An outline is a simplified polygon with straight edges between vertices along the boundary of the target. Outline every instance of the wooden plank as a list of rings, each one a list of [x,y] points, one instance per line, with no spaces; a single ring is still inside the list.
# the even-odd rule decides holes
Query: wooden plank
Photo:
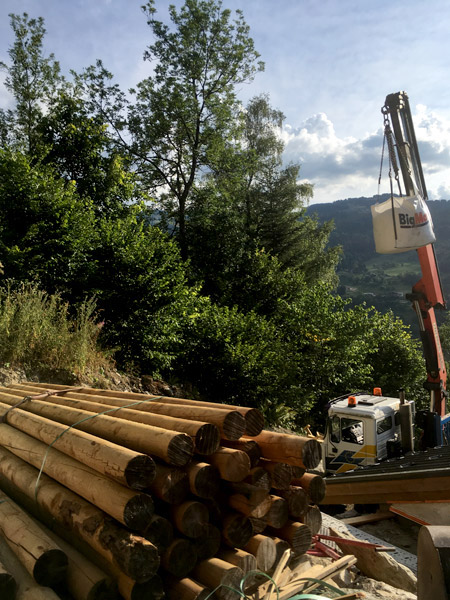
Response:
[[[375,513],[368,514],[355,516],[341,519],[342,523],[346,525],[351,525],[355,526],[362,525],[369,523],[380,521],[393,518],[395,516],[392,512],[388,511],[384,511]]]
[[[284,586],[280,589],[279,600],[287,600],[297,593],[309,591],[317,587],[317,584],[312,584],[304,578],[311,578],[324,580],[333,577],[343,570],[357,563],[355,556],[345,556],[340,559],[326,566],[316,565],[306,570],[302,568],[297,577],[294,569],[291,580]]]
[[[395,559],[385,552],[378,552],[372,548],[367,548],[360,546],[350,546],[344,543],[336,542],[341,551],[345,554],[349,554],[354,555],[357,559],[357,566],[366,576],[388,583],[393,586],[409,592],[415,593],[417,585],[417,579],[413,572],[403,565],[400,565]],[[330,528],[330,534],[349,539],[354,539],[352,535],[341,531],[337,532]]]

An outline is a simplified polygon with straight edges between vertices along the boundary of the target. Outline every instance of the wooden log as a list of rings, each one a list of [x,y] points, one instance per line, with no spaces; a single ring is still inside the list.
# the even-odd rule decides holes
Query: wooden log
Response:
[[[184,468],[189,478],[189,485],[191,493],[201,498],[212,498],[216,496],[219,490],[220,480],[220,475],[217,468],[205,462],[192,461],[192,462]]]
[[[198,562],[192,573],[195,580],[208,587],[214,589],[218,586],[222,586],[216,592],[217,597],[221,600],[237,600],[238,596],[235,592],[230,590],[229,588],[239,589],[239,583],[244,575],[243,571],[239,568],[218,558],[213,558]]]
[[[272,478],[269,472],[259,466],[257,466],[252,468],[247,476],[242,480],[245,482],[253,485],[257,487],[263,488],[267,490],[270,490],[272,486]]]
[[[52,586],[60,584],[65,580],[68,564],[68,560],[66,555],[32,518],[4,493],[0,491],[0,528],[5,539],[20,561],[38,584],[44,586]]]
[[[109,597],[113,600],[117,598],[117,589],[112,579],[104,571],[99,568],[90,560],[63,539],[45,526],[40,524],[43,530],[61,549],[67,555],[68,563],[66,577],[66,588],[70,593],[74,600],[104,600]]]
[[[229,546],[236,548],[244,548],[253,534],[253,529],[249,519],[239,513],[230,513],[224,517],[222,523],[222,534],[224,542]]]
[[[291,548],[289,543],[285,540],[282,540],[282,539],[275,536],[272,536],[272,540],[273,540],[276,546],[276,562],[277,566],[280,561],[280,560],[286,551]]]
[[[194,545],[197,553],[198,559],[202,560],[216,556],[221,544],[221,532],[217,527],[210,523],[205,523],[203,529],[202,534],[193,540]]]
[[[43,443],[5,424],[0,424],[0,444],[17,456],[45,473],[84,498],[126,526],[134,530],[141,531],[145,529],[154,511],[153,502],[150,496],[129,489],[115,482],[53,448],[50,448]]]
[[[100,415],[96,413],[58,405],[38,400],[23,403],[19,408],[74,427],[131,449],[159,457],[170,464],[181,466],[185,465],[191,460],[193,452],[193,441],[187,434],[175,432],[139,423],[134,423],[106,415]],[[0,393],[0,401],[11,406],[17,403],[17,396]]]
[[[289,490],[280,491],[280,495],[287,501],[288,505],[288,509],[289,515],[295,519],[299,519],[307,511],[309,499],[307,493],[303,488],[294,486],[290,486]]]
[[[268,513],[271,508],[272,504],[271,498],[267,490],[251,486],[254,489],[245,492],[228,495],[228,503],[230,507],[248,517],[262,518]]]
[[[320,529],[322,525],[322,515],[320,509],[316,506],[308,506],[306,511],[300,520],[302,522],[308,526],[313,536],[319,533]]]
[[[292,485],[299,486],[306,490],[313,504],[321,503],[325,496],[326,492],[326,483],[324,479],[321,475],[310,473],[305,473],[301,478],[293,480]]]
[[[188,578],[177,579],[170,576],[164,576],[164,586],[166,593],[167,600],[215,600],[217,597],[210,589],[197,582],[192,579]]]
[[[425,600],[428,598],[433,598],[433,600],[448,600],[450,589],[450,526],[425,526],[421,527],[418,537],[418,579],[417,584],[418,600]]]
[[[136,401],[141,403],[133,406],[133,410],[140,410],[147,413],[151,413],[161,415],[165,415],[189,421],[193,420],[204,423],[209,423],[217,426],[222,436],[232,440],[239,439],[244,434],[246,424],[244,416],[238,412],[237,407],[233,407],[229,409],[222,406],[215,408],[208,405],[197,405],[196,401],[192,401],[188,404],[173,402],[171,398],[146,396],[139,395]],[[83,395],[79,392],[69,392],[63,395],[68,398],[73,396],[73,399],[83,399]],[[99,400],[103,394],[95,395],[95,400]],[[127,406],[130,402],[118,403],[122,406]],[[50,396],[47,401],[51,401],[56,396]],[[114,396],[108,396],[109,403]],[[22,387],[16,386],[16,390]]]
[[[165,596],[162,578],[158,575],[154,575],[151,579],[145,582],[139,583],[131,579],[118,570],[116,575],[119,592],[124,600],[162,600]],[[109,600],[110,596],[105,596],[100,600]]]
[[[223,548],[216,557],[238,567],[244,572],[244,574],[257,569],[257,564],[256,557],[252,554],[244,550],[236,548],[233,549],[229,548]]]
[[[264,469],[271,475],[272,483],[272,487],[278,490],[285,490],[289,489],[292,477],[291,466],[287,464],[274,462],[263,459],[261,459],[259,465]]]
[[[143,536],[153,544],[161,551],[168,547],[173,540],[174,536],[173,525],[168,519],[154,513],[147,527],[143,533]]]
[[[252,408],[212,402],[178,398],[163,396],[154,396],[146,394],[111,390],[105,390],[94,388],[83,388],[79,392],[90,394],[134,400],[140,400],[143,398],[156,398],[166,403],[196,406],[200,407],[226,409],[239,411],[245,417],[245,430],[247,435],[252,436],[258,435],[264,427],[264,418],[262,414],[258,409]],[[64,389],[65,386],[58,386],[54,384],[49,384],[41,383],[37,386],[52,389]]]
[[[7,413],[10,407],[0,402],[0,416],[5,415],[6,423],[62,452],[99,472],[104,474],[122,484],[132,488],[142,490],[148,487],[155,477],[155,464],[150,456],[126,448],[85,432],[69,429],[65,426],[49,419],[19,409],[15,409]]]
[[[10,496],[14,495],[15,501],[20,496],[20,504],[29,511],[41,520],[46,518],[46,525],[58,526],[58,534],[66,539],[74,537],[78,538],[87,544],[110,564],[115,564],[128,576],[138,581],[145,581],[155,574],[159,565],[159,555],[156,547],[144,538],[134,535],[117,525],[96,507],[44,474],[40,475],[38,488],[36,484],[39,476],[38,470],[0,447],[0,484],[2,489],[6,489]]]
[[[254,555],[256,559],[258,568],[264,572],[266,572],[270,570],[274,564],[276,559],[276,545],[272,538],[261,534],[253,536],[248,542],[244,548],[248,552]]]
[[[258,534],[263,532],[266,529],[267,525],[267,521],[265,517],[261,518],[248,517],[252,525],[253,531],[254,534]]]
[[[16,596],[17,589],[17,585],[16,581],[13,576],[6,568],[0,560],[0,597],[3,600],[15,600]]]
[[[187,473],[179,469],[173,467],[169,467],[165,465],[156,464],[156,473],[155,478],[149,488],[150,493],[161,500],[169,504],[180,504],[187,496],[189,492],[189,479]]]
[[[247,454],[242,451],[230,448],[220,447],[218,451],[211,455],[205,458],[205,461],[211,464],[218,469],[221,478],[226,481],[237,482],[241,481],[249,474],[250,468],[250,461]]]
[[[111,409],[109,415],[126,420],[146,424],[173,431],[186,433],[193,439],[196,452],[202,454],[210,454],[217,450],[220,444],[220,433],[218,427],[210,423],[191,420],[164,415],[157,415],[144,410],[144,406],[137,405],[131,408],[125,408],[130,403],[125,400],[69,392],[59,396],[49,396],[41,400],[60,405],[98,413]],[[6,388],[0,388],[0,390],[20,396],[24,393],[24,389]],[[36,387],[27,386],[27,391],[38,394],[43,391]]]
[[[237,449],[245,452],[249,456],[251,467],[252,469],[257,466],[259,461],[261,457],[261,451],[257,443],[253,440],[247,439],[243,439],[232,441],[223,439],[220,445],[227,447]]]
[[[9,546],[3,536],[0,536],[0,560],[11,574],[16,583],[16,589],[12,598],[19,600],[61,600],[52,589],[38,585],[20,562]],[[5,600],[9,599],[5,594]]]
[[[171,512],[172,521],[180,533],[190,538],[198,538],[202,533],[204,525],[209,522],[209,513],[207,507],[203,504],[201,502],[188,500],[177,506],[172,507]]]
[[[302,523],[288,520],[287,524],[283,527],[278,529],[268,527],[267,530],[270,534],[287,541],[291,546],[295,554],[300,555],[304,554],[310,548],[312,539],[311,531],[308,526]]]
[[[287,501],[283,498],[275,495],[270,495],[271,502],[271,506],[269,511],[265,516],[268,525],[275,528],[280,528],[284,526],[287,522],[289,516],[288,505]]]
[[[186,577],[193,569],[197,562],[197,555],[194,545],[191,541],[184,538],[176,538],[161,555],[161,565],[167,572],[176,577],[181,578]]]
[[[295,485],[292,481],[297,480],[295,479],[299,479],[305,474],[306,470],[305,468],[297,465],[291,465],[292,480],[291,482],[293,486],[294,485]]]
[[[293,434],[278,433],[266,430],[263,430],[259,435],[253,438],[261,448],[262,456],[270,461],[284,463],[291,465],[297,465],[306,469],[313,469],[317,467],[321,460],[321,445],[317,440]]]

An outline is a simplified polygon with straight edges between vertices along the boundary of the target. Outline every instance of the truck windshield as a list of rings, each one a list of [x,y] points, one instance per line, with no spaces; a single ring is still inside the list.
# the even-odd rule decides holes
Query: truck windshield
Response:
[[[356,444],[363,445],[364,443],[364,435],[363,422],[360,420],[349,418],[341,418],[341,426],[342,440],[348,442]]]

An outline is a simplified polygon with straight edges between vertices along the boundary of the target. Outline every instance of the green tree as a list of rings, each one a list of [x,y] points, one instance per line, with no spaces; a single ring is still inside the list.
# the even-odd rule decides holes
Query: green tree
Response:
[[[92,268],[86,253],[96,236],[94,212],[91,203],[80,199],[73,184],[67,184],[56,174],[50,165],[42,165],[23,153],[0,149],[0,259],[4,266],[6,277],[22,281],[37,279],[46,291],[65,290],[81,285],[85,274]]]
[[[46,58],[43,53],[43,39],[45,34],[44,21],[42,17],[35,19],[30,19],[27,13],[21,15],[10,14],[11,26],[15,35],[14,43],[8,52],[10,59],[10,65],[0,62],[0,68],[6,72],[5,86],[12,94],[15,100],[15,108],[7,111],[1,111],[0,118],[3,145],[10,144],[17,144],[32,156],[36,151],[39,138],[36,129],[46,107],[63,83],[58,62],[54,60],[53,53]]]
[[[282,153],[284,148],[279,129],[284,118],[281,112],[271,109],[266,96],[259,96],[251,101],[246,110],[241,136],[233,151],[221,156],[223,160],[213,173],[193,192],[187,225],[190,261],[193,277],[203,282],[205,292],[222,304],[236,304],[243,310],[256,310],[268,316],[275,309],[278,298],[287,298],[286,284],[296,278],[292,271],[298,270],[302,279],[311,284],[320,281],[336,284],[335,268],[340,254],[339,248],[327,248],[332,222],[320,224],[316,218],[305,215],[305,207],[312,194],[312,186],[298,183],[299,165],[282,166]]]
[[[136,205],[122,218],[105,218],[100,221],[97,246],[88,253],[89,261],[96,266],[84,287],[86,293],[98,297],[98,303],[104,322],[102,341],[109,347],[114,349],[116,358],[122,366],[133,367],[144,373],[167,376],[172,372],[174,360],[181,350],[186,323],[196,311],[197,290],[187,284],[185,270],[176,243],[159,229],[149,224],[145,208]]]
[[[129,109],[129,127],[132,137],[131,151],[138,163],[141,171],[145,169],[144,177],[156,192],[178,235],[182,256],[187,258],[186,213],[191,193],[203,173],[214,167],[227,145],[234,137],[236,120],[235,113],[237,107],[236,86],[252,79],[256,71],[262,69],[262,63],[256,63],[258,56],[241,11],[236,11],[236,18],[232,22],[230,10],[223,10],[220,0],[187,0],[178,12],[174,6],[168,7],[173,29],[155,19],[155,6],[152,0],[144,7],[155,41],[146,51],[145,58],[154,63],[154,74],[137,85],[135,102]]]
[[[128,205],[136,196],[135,176],[129,171],[127,163],[112,146],[107,131],[107,126],[99,115],[90,115],[86,103],[77,95],[78,91],[76,87],[70,92],[68,89],[60,93],[50,106],[48,111],[41,119],[37,129],[40,135],[40,143],[43,147],[43,162],[52,164],[58,173],[65,181],[74,183],[79,195],[84,198],[90,198],[98,212],[107,214],[126,210]]]

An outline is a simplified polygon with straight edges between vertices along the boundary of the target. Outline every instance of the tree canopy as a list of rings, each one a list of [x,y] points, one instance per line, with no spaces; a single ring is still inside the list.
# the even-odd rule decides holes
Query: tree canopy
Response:
[[[313,418],[321,421],[323,407],[333,396],[378,385],[391,395],[402,385],[415,398],[425,373],[417,345],[400,320],[362,305],[352,307],[336,293],[336,269],[341,249],[328,245],[333,223],[322,223],[305,212],[314,190],[313,185],[299,181],[301,165],[284,163],[280,131],[284,118],[281,111],[272,107],[266,94],[255,97],[245,107],[238,101],[237,86],[251,81],[263,67],[241,10],[232,15],[218,0],[187,0],[179,9],[169,6],[170,26],[157,19],[156,0],[142,7],[152,36],[143,58],[153,62],[153,75],[139,82],[127,96],[100,60],[83,72],[64,79],[54,57],[43,55],[44,19],[11,15],[15,41],[9,52],[5,84],[16,100],[14,108],[0,113],[0,259],[10,286],[29,281],[71,303],[72,310],[95,297],[101,343],[116,359],[119,367],[187,383],[206,398],[262,407],[270,421],[295,426]]]

